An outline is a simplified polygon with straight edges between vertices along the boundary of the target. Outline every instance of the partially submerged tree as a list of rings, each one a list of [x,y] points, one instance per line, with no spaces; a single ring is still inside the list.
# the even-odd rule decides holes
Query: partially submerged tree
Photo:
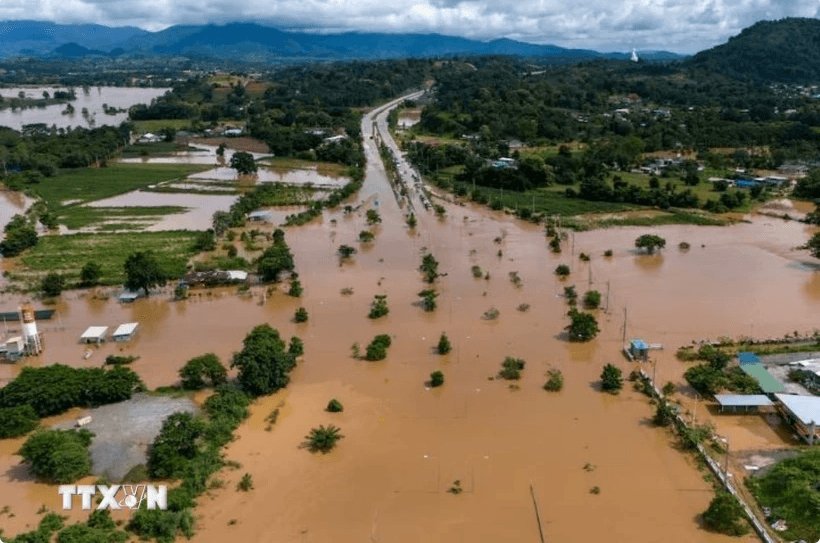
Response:
[[[590,290],[585,293],[584,300],[584,307],[587,309],[597,309],[600,305],[602,296],[601,293],[596,290]]]
[[[386,315],[390,312],[387,303],[387,295],[375,295],[371,305],[370,311],[367,317],[371,319],[376,319]]]
[[[734,536],[739,536],[744,535],[749,532],[749,527],[746,521],[745,514],[742,506],[734,496],[724,491],[718,491],[710,503],[709,507],[703,514],[704,525],[708,528],[717,532]]]
[[[366,220],[368,225],[374,225],[382,222],[381,216],[377,210],[371,209],[366,210]]]
[[[348,259],[358,251],[354,247],[344,244],[339,246],[338,251],[339,256],[341,262]]]
[[[436,300],[439,294],[435,290],[431,289],[427,289],[422,291],[417,294],[421,299],[420,304],[423,309],[428,312],[431,312],[435,310],[437,306]]]
[[[439,275],[438,270],[438,262],[432,254],[426,253],[422,259],[420,269],[424,275],[424,280],[428,283],[433,283]]]
[[[231,155],[230,163],[230,167],[237,170],[238,174],[245,175],[252,174],[257,172],[257,166],[253,157],[253,155],[247,152],[239,151]]]
[[[578,341],[582,342],[591,340],[597,335],[600,330],[596,319],[592,314],[577,311],[576,307],[572,307],[568,314],[571,320],[569,325],[565,329],[568,333],[570,341]]]
[[[207,386],[215,387],[226,382],[226,370],[219,358],[213,353],[209,353],[191,359],[178,371],[182,382],[182,387],[189,390],[194,390],[201,389]]]
[[[81,284],[84,286],[92,286],[97,284],[102,276],[102,268],[97,262],[89,261],[83,267],[80,274]]]
[[[142,252],[138,251],[130,255],[126,260],[124,264],[124,269],[126,278],[125,287],[132,291],[136,291],[143,290],[147,296],[150,289],[159,286],[164,286],[168,279],[167,275],[152,252]]]
[[[430,383],[431,387],[438,387],[444,384],[444,373],[439,370],[430,373]]]
[[[443,355],[447,354],[451,351],[452,347],[450,342],[448,338],[444,332],[442,334],[437,345],[437,350],[438,354]]]
[[[326,453],[333,449],[338,441],[344,437],[341,433],[341,429],[333,425],[326,426],[321,425],[317,428],[312,428],[308,436],[306,436],[306,447],[312,452],[319,452]]]
[[[234,355],[231,366],[239,369],[238,380],[241,387],[245,392],[253,396],[258,396],[272,393],[286,386],[289,382],[289,374],[296,364],[296,357],[286,349],[286,343],[279,337],[279,332],[268,324],[262,324],[254,328],[246,337],[243,342],[243,349]]]
[[[651,234],[645,234],[635,239],[635,246],[640,249],[645,249],[648,254],[653,254],[656,250],[664,248],[666,243],[665,239],[659,236]]]
[[[18,453],[29,466],[31,473],[39,478],[56,483],[71,483],[89,474],[92,466],[88,447],[95,435],[87,430],[43,430],[34,433],[26,441]]]
[[[620,391],[623,385],[622,373],[620,369],[611,364],[606,364],[603,369],[601,376],[602,382],[602,390],[615,394]]]
[[[51,272],[44,277],[41,283],[41,289],[44,295],[51,297],[55,297],[60,295],[65,287],[65,278],[57,273]]]
[[[555,274],[561,278],[565,278],[566,277],[570,274],[570,270],[569,266],[565,264],[560,264],[562,265],[557,266],[555,270]]]
[[[390,336],[386,334],[380,334],[375,337],[367,347],[365,358],[369,361],[379,361],[385,359],[387,355],[387,350],[391,343],[392,342]]]

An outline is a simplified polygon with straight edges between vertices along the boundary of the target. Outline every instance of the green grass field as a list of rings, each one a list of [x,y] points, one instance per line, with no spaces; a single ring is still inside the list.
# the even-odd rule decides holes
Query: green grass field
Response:
[[[134,122],[135,128],[134,132],[138,134],[152,133],[156,133],[163,128],[168,127],[179,130],[188,127],[192,122],[188,119],[166,119],[162,120],[143,120]]]
[[[67,171],[54,177],[44,177],[39,184],[33,187],[33,191],[40,196],[48,203],[51,210],[59,213],[64,201],[75,200],[70,206],[110,197],[164,181],[183,178],[190,174],[207,170],[211,167],[207,165],[179,164],[117,164],[103,168],[86,168]]]
[[[188,260],[195,254],[193,247],[195,232],[185,231],[169,231],[163,232],[122,233],[118,234],[84,234],[53,236],[44,236],[32,250],[20,258],[19,265],[9,273],[11,279],[22,281],[33,287],[45,273],[56,272],[64,276],[69,283],[77,282],[82,268],[88,261],[94,261],[102,267],[103,273],[101,283],[107,285],[121,284],[124,279],[123,266],[128,256],[136,251],[153,251],[162,266],[171,277],[178,277],[184,274]]]

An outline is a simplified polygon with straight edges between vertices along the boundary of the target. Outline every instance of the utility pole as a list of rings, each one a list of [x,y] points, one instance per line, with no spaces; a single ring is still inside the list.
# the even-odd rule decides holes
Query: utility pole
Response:
[[[571,255],[574,259],[574,232],[572,232],[572,244]]]
[[[610,288],[610,282],[611,281],[607,280],[607,288],[606,301],[606,305],[604,311],[606,313],[608,313],[609,298]]]
[[[588,286],[588,290],[591,289],[592,284],[592,280],[591,263],[588,268],[589,273]]]
[[[653,386],[657,387],[656,374],[657,363],[657,359],[656,359],[654,360],[653,361],[653,378],[652,380]]]
[[[725,441],[726,446],[726,450],[724,464],[724,474],[728,481],[728,476],[729,476],[728,472],[729,458],[729,442],[728,438],[723,438],[724,443]]]
[[[623,336],[623,344],[626,345],[626,340],[627,320],[627,309],[628,308],[624,307],[624,315]]]

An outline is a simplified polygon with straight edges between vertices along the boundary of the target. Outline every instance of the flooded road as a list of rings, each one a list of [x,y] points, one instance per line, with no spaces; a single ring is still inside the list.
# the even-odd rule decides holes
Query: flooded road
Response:
[[[202,497],[196,513],[200,527],[193,541],[373,542],[537,541],[539,536],[530,486],[536,496],[546,541],[713,542],[745,541],[709,533],[699,527],[698,515],[707,507],[713,493],[691,458],[674,449],[670,434],[649,424],[653,407],[627,385],[618,397],[598,391],[601,366],[612,362],[628,373],[632,367],[620,356],[626,307],[626,335],[666,346],[656,353],[658,380],[677,382],[688,365],[674,359],[674,349],[695,339],[746,334],[777,336],[814,327],[820,306],[820,282],[807,254],[790,250],[804,242],[813,230],[803,224],[764,217],[729,227],[616,228],[570,235],[560,255],[549,252],[542,228],[485,209],[447,204],[446,219],[421,211],[417,230],[407,230],[378,158],[366,126],[367,176],[358,200],[380,201],[381,222],[372,245],[354,241],[365,225],[365,206],[349,216],[336,209],[305,226],[286,230],[305,293],[299,300],[277,291],[263,301],[261,287],[242,298],[233,287],[198,293],[186,302],[169,302],[170,291],[127,305],[74,291],[58,302],[56,319],[40,323],[46,351],[22,363],[35,366],[60,362],[76,366],[99,366],[108,353],[140,355],[132,365],[151,388],[176,382],[178,369],[191,357],[213,351],[226,363],[251,327],[267,321],[286,338],[296,335],[305,340],[305,354],[286,391],[258,400],[225,453],[243,466],[218,474],[227,486]],[[0,508],[9,504],[16,516],[3,526],[11,534],[34,522],[39,505],[60,508],[55,488],[21,481],[12,441],[0,441]],[[569,344],[562,337],[567,305],[560,295],[570,283],[583,295],[592,277],[592,287],[608,295],[609,312],[597,311],[602,334],[587,344]],[[105,343],[84,361],[78,336],[90,325],[115,326],[132,320],[141,323],[135,339],[125,344]],[[428,288],[417,269],[425,249],[439,259],[438,309],[428,314],[416,305],[418,291]],[[299,447],[311,427],[336,423],[345,436],[330,455],[313,455]],[[389,333],[394,339],[386,361],[371,363],[351,357],[352,343],[364,346],[379,333]],[[653,257],[633,253],[635,237],[654,232],[667,239],[667,248]],[[515,388],[496,377],[504,356],[522,357],[527,364]],[[735,424],[737,436],[751,444],[777,438],[777,431]],[[374,294],[387,294],[390,315],[374,321],[366,317]],[[566,384],[559,394],[542,391],[548,368],[561,368]],[[432,352],[442,331],[450,337],[454,351],[443,357]],[[343,243],[360,249],[350,262],[340,266],[335,251]],[[446,384],[432,391],[424,386],[431,371],[442,369]],[[234,487],[244,472],[253,475],[254,490],[239,494]],[[344,413],[330,414],[323,410],[332,396],[344,403]],[[552,271],[563,262],[573,268],[568,280],[559,281]],[[310,320],[302,325],[291,322],[295,308],[305,306]],[[3,294],[0,308],[14,310],[20,298]],[[12,378],[21,364],[0,366],[0,378]],[[264,419],[279,407],[279,420],[270,432]],[[490,274],[490,280],[472,278],[473,264]],[[501,313],[495,322],[480,318],[492,306]],[[508,278],[514,270],[523,280],[518,288]],[[463,494],[446,492],[459,479]],[[592,255],[589,264],[578,260],[580,251]],[[682,240],[692,245],[687,252],[676,248]],[[526,313],[515,309],[524,302],[531,305]],[[698,418],[710,416],[701,404]]]

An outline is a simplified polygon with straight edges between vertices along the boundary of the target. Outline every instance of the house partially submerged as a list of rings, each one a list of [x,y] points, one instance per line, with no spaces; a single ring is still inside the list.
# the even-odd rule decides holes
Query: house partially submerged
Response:
[[[81,337],[81,341],[85,343],[100,343],[104,341],[106,337],[108,328],[107,326],[91,326],[83,333]]]
[[[135,333],[139,323],[133,322],[119,325],[113,334],[113,339],[118,342],[127,341],[131,339]]]
[[[184,276],[183,281],[186,284],[192,286],[215,286],[225,284],[245,283],[248,279],[248,273],[240,270],[220,271],[213,271],[191,272]]]

